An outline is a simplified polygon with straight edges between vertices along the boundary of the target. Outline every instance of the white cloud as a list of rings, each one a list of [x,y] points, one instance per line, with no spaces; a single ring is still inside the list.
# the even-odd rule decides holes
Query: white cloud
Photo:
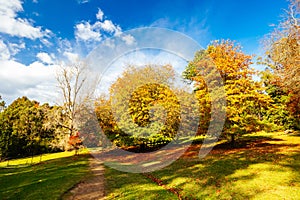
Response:
[[[153,27],[157,27],[170,28],[174,28],[175,24],[175,22],[171,22],[169,18],[165,17],[166,18],[160,18],[153,22],[150,26]]]
[[[44,38],[39,41],[43,42],[41,43],[48,47],[50,47],[52,44],[50,41]]]
[[[122,39],[127,45],[131,45],[135,43],[136,42],[134,37],[131,35],[124,35],[123,37],[122,35]]]
[[[95,25],[98,25],[102,30],[107,32],[112,33],[120,32],[121,30],[122,29],[118,26],[114,25],[112,21],[110,20],[106,20],[103,22],[99,22]]]
[[[87,21],[84,21],[80,23],[75,26],[75,36],[77,41],[86,41],[91,42],[89,41],[94,41],[98,42],[102,40],[104,35],[108,34],[109,35],[121,36],[122,34],[122,30],[120,26],[116,25],[110,20],[106,20],[102,21],[104,16],[103,10],[99,9],[97,14],[96,15],[97,21],[93,24]],[[123,38],[129,42],[130,38],[129,37],[127,38]]]
[[[0,3],[0,32],[13,36],[22,37],[32,39],[43,38],[41,37],[47,36],[47,32],[42,31],[41,27],[34,27],[30,21],[31,20],[19,18],[17,17],[17,13],[23,11],[22,2],[19,0],[11,0],[9,1],[5,0],[1,0]]]
[[[0,63],[1,68],[0,73],[0,89],[2,97],[9,103],[10,103],[17,98],[23,96],[28,96],[28,97],[42,102],[46,102],[55,103],[56,90],[55,85],[56,83],[55,76],[58,66],[54,65],[45,65],[40,62],[35,62],[27,66],[15,61],[11,60],[1,60]]]
[[[7,60],[9,59],[11,55],[10,56],[10,52],[6,44],[1,40],[0,41],[0,60]]]
[[[101,35],[97,27],[97,26],[92,25],[88,22],[84,22],[76,25],[75,35],[77,40],[90,41],[90,40],[99,41],[101,40]]]
[[[61,54],[66,51],[68,52],[72,52],[73,50],[72,44],[69,40],[65,39],[59,38],[57,43],[58,49],[57,49],[60,54]]]
[[[68,61],[72,63],[79,59],[79,55],[75,53],[68,52],[64,52],[63,54],[68,60]]]
[[[80,4],[84,4],[89,2],[91,0],[78,0],[76,1]]]
[[[54,62],[52,59],[52,58],[49,54],[44,52],[39,52],[41,53],[38,53],[36,57],[42,62],[46,64],[53,64]]]
[[[117,78],[121,76],[125,69],[129,66],[143,67],[147,65],[160,66],[171,65],[176,72],[176,76],[180,77],[180,75],[188,63],[182,58],[172,53],[162,50],[158,50],[156,51],[148,49],[143,50],[135,51],[123,55],[116,60],[109,66],[105,70],[101,77],[101,81],[98,86],[97,91],[99,94],[104,93],[108,93],[111,86],[117,79]]]
[[[23,49],[25,48],[25,44],[26,43],[22,42],[18,44],[14,43],[6,43],[2,40],[0,38],[0,60],[8,60],[12,58],[12,56],[16,55],[17,54]]]
[[[98,13],[96,14],[96,18],[101,21],[103,20],[104,13],[103,12],[101,9],[98,9]]]
[[[13,56],[17,54],[22,50],[20,49],[25,49],[26,46],[24,42],[22,42],[18,44],[14,43],[9,43],[8,45],[11,55]]]

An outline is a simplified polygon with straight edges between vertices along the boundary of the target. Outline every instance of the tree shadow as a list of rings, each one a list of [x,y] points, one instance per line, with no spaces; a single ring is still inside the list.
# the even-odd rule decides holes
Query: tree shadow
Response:
[[[297,132],[289,135],[291,136],[300,137],[300,132],[299,131]]]
[[[79,155],[81,156],[76,156],[60,158],[44,161],[40,163],[20,168],[0,168],[0,195],[2,199],[41,199],[39,198],[48,199],[59,199],[64,192],[69,189],[84,177],[85,177],[89,174],[88,163],[88,158],[91,155]]]
[[[265,165],[267,167],[272,167],[272,170],[267,169],[269,174],[277,173],[275,169],[291,171],[294,175],[290,182],[290,186],[299,185],[300,175],[300,151],[299,144],[280,143],[285,140],[277,138],[257,137],[243,140],[233,149],[229,143],[220,144],[216,146],[206,158],[199,160],[198,156],[198,152],[202,145],[192,145],[189,149],[179,160],[166,168],[153,173],[154,176],[161,180],[167,185],[175,185],[176,188],[181,188],[185,199],[226,199],[230,198],[237,199],[250,199],[266,191],[258,187],[254,187],[248,190],[243,189],[243,187],[239,187],[236,183],[247,182],[253,182],[262,175],[254,170],[248,170],[253,166]],[[289,150],[294,153],[287,154],[284,150]],[[180,183],[175,182],[180,180],[185,180]],[[294,150],[299,148],[299,152]]]
[[[151,180],[147,178],[142,174],[136,173],[135,174],[122,172],[106,167],[105,173],[106,181],[106,189],[107,199],[165,199],[177,199],[177,196],[164,188],[158,185]]]

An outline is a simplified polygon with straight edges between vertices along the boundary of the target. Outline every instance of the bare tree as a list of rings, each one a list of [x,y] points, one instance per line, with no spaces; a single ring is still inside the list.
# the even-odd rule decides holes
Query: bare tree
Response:
[[[267,49],[268,63],[273,69],[277,77],[277,84],[288,90],[292,91],[298,95],[300,95],[300,86],[299,82],[300,78],[300,36],[300,0],[290,0],[289,10],[285,10],[285,14],[281,22],[269,36],[265,44]]]
[[[61,95],[60,105],[62,108],[61,113],[62,111],[63,118],[59,119],[56,119],[58,125],[67,130],[69,137],[77,135],[80,125],[82,122],[82,116],[86,113],[86,109],[90,107],[90,102],[93,100],[94,92],[98,82],[97,76],[93,75],[84,61],[78,61],[67,65],[61,65],[57,73],[56,77]]]

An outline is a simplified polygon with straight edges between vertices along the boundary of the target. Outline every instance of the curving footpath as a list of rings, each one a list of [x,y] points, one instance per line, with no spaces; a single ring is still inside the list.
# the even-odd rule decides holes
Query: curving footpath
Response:
[[[78,184],[65,195],[63,199],[66,200],[97,200],[104,199],[105,197],[105,186],[104,171],[104,167],[101,161],[98,160],[94,158],[90,158],[90,167],[93,175],[90,178],[83,181]]]

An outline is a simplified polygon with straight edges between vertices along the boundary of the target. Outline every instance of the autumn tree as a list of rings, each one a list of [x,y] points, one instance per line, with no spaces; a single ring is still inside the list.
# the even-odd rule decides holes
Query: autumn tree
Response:
[[[170,65],[160,66],[149,65],[142,67],[129,66],[118,79],[114,82],[110,88],[110,94],[108,98],[100,98],[96,105],[96,113],[103,131],[119,146],[139,145],[142,150],[146,147],[146,143],[150,143],[155,146],[161,143],[165,144],[173,140],[177,135],[180,123],[184,127],[183,121],[188,121],[181,114],[183,110],[187,111],[188,107],[182,104],[183,91],[174,84],[175,76],[175,72]],[[186,128],[186,135],[190,131]],[[191,100],[186,98],[186,103]]]
[[[267,58],[265,63],[271,68],[269,68],[273,73],[272,80],[272,84],[276,85],[289,95],[289,99],[288,104],[288,108],[297,120],[300,118],[300,0],[290,0],[290,4],[288,9],[285,14],[282,20],[272,33],[265,39],[266,52]],[[300,129],[299,121],[295,124]]]
[[[113,113],[111,105],[111,99],[105,95],[101,95],[95,102],[95,110],[96,116],[103,133],[107,136],[109,140],[116,142],[121,138],[126,136],[126,134],[122,134],[122,133],[118,127],[113,115]],[[100,142],[98,139],[97,144]]]
[[[139,68],[131,66],[124,72],[110,88],[110,95],[113,114],[119,130],[129,135],[128,141],[142,145],[149,138],[160,140],[169,140],[175,135],[173,135],[171,126],[176,126],[176,120],[170,112],[176,112],[176,107],[178,107],[178,101],[176,104],[176,98],[166,86],[171,85],[174,75],[173,69],[169,66],[157,67],[159,66],[146,66],[142,68]],[[167,116],[164,114],[168,112]],[[167,100],[173,100],[171,102]]]
[[[224,135],[228,135],[231,136],[231,140],[234,144],[235,136],[238,135],[254,131],[261,130],[263,125],[262,120],[263,111],[268,107],[270,100],[268,96],[264,94],[261,84],[253,80],[253,75],[256,74],[255,70],[251,68],[252,61],[252,57],[243,53],[240,46],[236,45],[230,41],[215,41],[205,50],[201,50],[195,54],[194,60],[190,62],[183,73],[183,76],[192,83],[194,84],[195,94],[200,104],[200,110],[202,117],[200,121],[200,126],[199,130],[205,131],[210,121],[211,110],[210,109],[212,96],[208,91],[207,83],[206,82],[211,73],[209,71],[217,70],[220,74],[224,83],[224,87],[226,94],[226,99],[227,103],[226,110],[226,120],[223,131]]]

